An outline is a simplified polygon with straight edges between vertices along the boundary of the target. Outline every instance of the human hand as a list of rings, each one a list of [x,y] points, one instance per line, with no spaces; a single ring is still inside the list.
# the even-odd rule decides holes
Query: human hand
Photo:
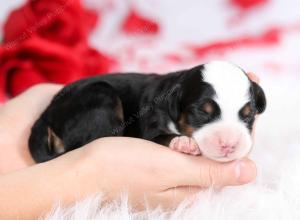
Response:
[[[188,197],[212,186],[219,188],[226,186],[242,185],[251,181],[256,177],[256,169],[254,163],[246,158],[241,160],[228,163],[220,163],[201,157],[192,156],[176,152],[170,149],[158,144],[140,139],[121,137],[110,137],[108,138],[102,138],[91,143],[82,148],[76,150],[56,159],[57,160],[71,161],[76,158],[76,165],[72,166],[72,173],[78,177],[73,182],[73,192],[80,192],[82,197],[100,192],[104,193],[108,201],[116,199],[123,191],[128,193],[130,203],[135,207],[142,208],[145,203],[151,207],[155,207],[160,205],[166,208],[174,207]]]
[[[250,79],[251,80],[256,83],[259,84],[260,80],[258,76],[254,73],[250,72],[247,73],[247,74]]]
[[[144,204],[150,207],[162,206],[164,208],[170,208],[203,189],[213,186],[218,187],[240,185],[255,179],[256,171],[254,163],[248,159],[227,163],[219,163],[201,157],[197,157],[179,153],[160,145],[145,140],[121,137],[103,138],[95,141],[83,147],[67,153],[55,159],[0,176],[0,219],[16,219],[19,215],[24,219],[35,219],[50,211],[54,204],[58,202],[63,206],[69,205],[88,196],[103,193],[105,201],[110,201],[118,198],[122,192],[128,192],[129,203],[136,209],[144,208]]]
[[[27,167],[30,165],[34,164],[28,149],[28,141],[32,126],[34,123],[50,102],[53,97],[62,87],[61,85],[47,84],[41,84],[31,88],[19,96],[10,100],[2,106],[0,106],[0,151],[3,153],[0,153],[0,175],[6,173],[23,168]]]

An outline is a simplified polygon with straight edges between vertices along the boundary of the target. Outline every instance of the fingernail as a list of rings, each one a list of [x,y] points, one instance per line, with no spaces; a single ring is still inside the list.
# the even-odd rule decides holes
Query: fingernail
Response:
[[[245,160],[240,160],[236,162],[235,167],[235,174],[238,182],[243,183],[247,183],[252,181],[256,176],[256,167],[254,163],[252,161],[244,159]]]

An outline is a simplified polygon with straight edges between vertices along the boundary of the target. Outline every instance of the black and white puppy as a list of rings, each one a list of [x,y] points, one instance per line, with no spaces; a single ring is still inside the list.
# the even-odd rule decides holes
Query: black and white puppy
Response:
[[[63,88],[54,98],[49,106],[33,126],[29,142],[30,151],[34,159],[38,162],[47,161],[69,151],[80,147],[98,138],[112,136],[124,136],[141,138],[168,146],[175,150],[196,155],[200,154],[214,160],[225,162],[241,158],[247,155],[251,149],[252,143],[251,135],[255,116],[263,112],[266,106],[266,101],[264,93],[261,87],[250,80],[245,72],[240,68],[228,62],[214,61],[194,68],[164,75],[152,74],[148,75],[136,74],[113,74],[80,80]]]

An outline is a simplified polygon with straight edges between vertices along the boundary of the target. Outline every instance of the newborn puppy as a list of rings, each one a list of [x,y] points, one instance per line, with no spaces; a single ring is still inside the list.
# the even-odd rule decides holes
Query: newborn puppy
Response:
[[[49,106],[33,126],[29,142],[30,151],[34,159],[38,162],[46,161],[72,150],[80,147],[98,138],[112,136],[124,136],[142,138],[164,145],[181,152],[196,155],[200,154],[214,160],[224,162],[242,158],[248,154],[252,145],[251,134],[256,114],[260,114],[265,110],[266,104],[265,96],[261,87],[250,80],[242,69],[228,62],[214,61],[194,68],[164,75],[120,74],[113,74],[80,80],[63,88],[54,98]]]

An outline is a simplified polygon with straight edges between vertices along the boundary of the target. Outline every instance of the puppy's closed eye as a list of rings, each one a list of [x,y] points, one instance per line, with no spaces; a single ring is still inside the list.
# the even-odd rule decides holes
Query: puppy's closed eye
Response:
[[[212,114],[216,111],[215,110],[214,106],[212,102],[206,101],[202,106],[201,108],[203,112],[207,113],[209,115],[214,115]]]
[[[252,117],[253,115],[254,117],[254,110],[251,105],[252,104],[248,103],[241,109],[239,114],[241,119],[245,121],[246,121]]]
[[[220,116],[220,109],[216,102],[210,99],[204,99],[196,102],[189,106],[185,109],[186,115],[186,119],[187,123],[194,127],[202,127],[203,125],[208,123],[216,119]]]
[[[200,105],[200,109],[199,110],[203,113],[205,113],[207,117],[212,118],[214,118],[220,114],[220,109],[218,105],[214,100],[210,99],[206,99],[202,101]]]

